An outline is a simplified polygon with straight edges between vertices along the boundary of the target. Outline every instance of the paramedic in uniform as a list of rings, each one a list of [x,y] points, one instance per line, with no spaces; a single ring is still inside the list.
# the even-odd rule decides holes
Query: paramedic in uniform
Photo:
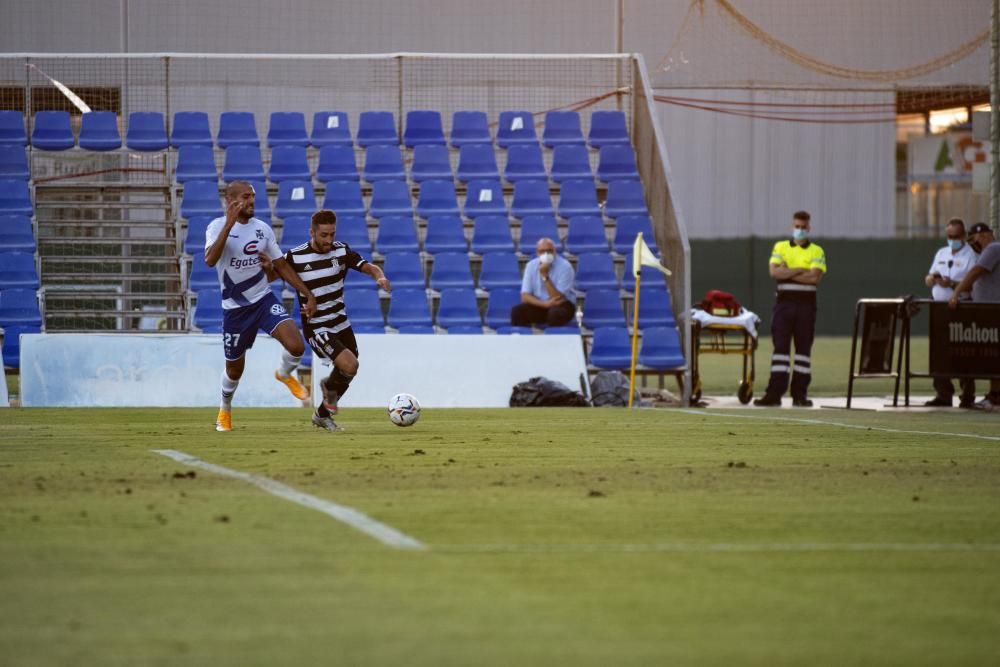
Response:
[[[782,397],[789,385],[789,375],[791,371],[791,393],[794,407],[812,407],[812,401],[808,399],[807,392],[811,377],[810,353],[815,331],[817,286],[827,269],[825,255],[821,247],[809,240],[810,216],[805,210],[793,214],[792,239],[775,243],[769,262],[769,274],[777,283],[776,301],[771,326],[774,349],[771,360],[771,374],[765,395],[753,401],[756,406],[780,406]],[[790,354],[794,339],[795,355]]]
[[[932,298],[936,301],[950,301],[954,290],[977,261],[979,256],[969,243],[966,243],[966,232],[964,222],[958,218],[951,218],[946,227],[947,245],[937,251],[924,283],[932,289]],[[932,400],[926,402],[924,406],[941,407],[952,407],[954,386],[950,378],[936,377],[932,380],[936,395]],[[959,381],[961,389],[960,408],[973,408],[975,401],[975,381],[971,378],[961,378]],[[970,294],[963,294],[962,298],[968,298]]]

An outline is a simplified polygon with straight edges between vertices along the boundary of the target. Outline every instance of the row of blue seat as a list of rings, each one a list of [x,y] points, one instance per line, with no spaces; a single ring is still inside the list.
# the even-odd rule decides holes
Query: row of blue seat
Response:
[[[412,216],[415,211],[422,218],[438,215],[460,215],[472,219],[488,215],[509,215],[500,180],[478,180],[469,182],[464,204],[460,210],[454,182],[447,180],[432,180],[421,182],[415,208],[409,185],[401,180],[377,181],[372,187],[370,202],[366,207],[359,182],[353,181],[332,181],[326,184],[324,196],[319,206],[311,181],[284,181],[279,184],[273,212],[280,218],[311,215],[319,208],[331,209],[339,215],[368,215],[374,218],[396,215]],[[572,179],[561,183],[557,208],[553,207],[551,190],[546,180],[526,180],[515,182],[509,214],[519,219],[532,215],[558,215],[564,218],[592,215],[614,218],[627,215],[648,215],[642,184],[637,180],[617,180],[609,183],[603,209],[599,202],[594,181],[585,179]],[[189,219],[196,216],[217,216],[222,214],[219,186],[216,181],[191,181],[184,184],[180,210],[181,216]],[[265,207],[262,196],[256,208],[256,217],[270,222],[270,200]],[[0,214],[4,213],[3,202],[5,182],[0,180]],[[267,192],[264,182],[251,182],[258,193]],[[22,203],[30,205],[25,185]]]
[[[40,285],[40,281],[35,259],[34,251],[0,251],[0,291],[13,288],[37,290]]]
[[[450,331],[455,327],[489,327],[495,329],[511,324],[511,308],[520,302],[520,290],[516,288],[498,288],[490,292],[484,314],[480,312],[475,291],[470,288],[449,288],[441,291],[438,311],[432,318],[430,302],[424,289],[412,287],[395,287],[391,293],[387,316],[383,316],[381,300],[376,290],[347,286],[343,295],[348,316],[353,325],[367,331],[387,325],[397,329],[414,326],[436,326]],[[626,327],[628,322],[618,290],[591,290],[584,301],[582,311],[582,326],[592,330],[604,327]],[[677,326],[671,310],[669,293],[661,287],[642,287],[640,291],[638,320],[640,329],[656,326]],[[222,319],[221,294],[217,286],[198,290],[194,324],[207,333],[220,331]],[[298,307],[293,312],[298,319]]]
[[[164,115],[159,112],[133,112],[129,115],[125,143],[128,148],[140,151],[157,151],[172,147],[214,144],[206,112],[175,112],[168,143]],[[549,148],[561,145],[589,145],[595,149],[605,145],[630,143],[624,112],[599,110],[592,113],[589,135],[584,140],[579,113],[575,111],[550,111],[545,114],[542,143]],[[267,142],[270,147],[293,145],[298,146],[354,145],[348,115],[340,111],[322,111],[314,113],[312,134],[307,136],[304,115],[300,112],[271,112]],[[65,111],[40,111],[35,114],[30,143],[36,149],[59,151],[76,146],[69,113]],[[111,111],[92,111],[82,115],[79,146],[85,150],[105,151],[120,148],[122,144],[117,114]],[[402,143],[408,147],[423,145],[446,145],[441,113],[431,110],[408,111]],[[221,148],[237,145],[260,145],[254,113],[231,111],[220,114],[219,131],[214,143]],[[356,142],[358,146],[400,144],[395,117],[391,111],[372,111],[361,112]],[[496,144],[505,148],[513,145],[538,142],[533,113],[526,111],[504,111],[499,114],[496,136]],[[479,111],[456,111],[452,118],[450,144],[455,148],[467,143],[493,143],[486,113]],[[0,111],[0,143],[28,144],[23,115],[17,111]]]
[[[472,251],[480,255],[497,252],[514,252],[516,248],[507,217],[501,216],[480,216],[474,221],[471,244],[466,237],[463,220],[457,215],[430,216],[426,225],[426,234],[422,243],[418,241],[417,226],[411,216],[388,216],[381,219],[373,230],[375,238],[373,242],[366,218],[359,216],[338,216],[336,237],[363,254],[397,252],[402,251],[436,253]],[[550,238],[573,255],[590,252],[607,252],[609,247],[604,220],[597,216],[582,216],[571,218],[568,223],[565,244],[561,242],[556,218],[552,215],[526,216],[520,225],[519,246],[522,254],[534,255],[536,242],[541,238]],[[620,255],[631,252],[637,233],[642,232],[645,239],[651,242],[653,238],[651,219],[645,215],[621,217],[616,221],[611,248]],[[310,218],[303,216],[294,216],[284,219],[279,241],[284,250],[309,241]],[[203,254],[206,230],[213,217],[204,216],[189,219],[184,246],[185,252],[190,255]],[[5,221],[0,217],[0,248],[4,247]],[[26,223],[30,235],[30,221],[25,220],[12,226],[23,230]]]
[[[363,179],[370,183],[385,180],[411,180],[417,183],[427,180],[457,180],[464,183],[474,180],[501,178],[494,147],[488,144],[465,144],[459,150],[457,168],[453,174],[448,148],[437,145],[420,145],[414,150],[412,163],[408,173],[399,147],[392,145],[374,145],[365,150],[364,166],[359,173],[353,146],[326,146],[320,149],[315,177],[320,182]],[[553,180],[556,184],[571,179],[594,179],[588,150],[584,146],[571,145],[557,146],[553,152],[551,171],[546,169],[541,149],[535,144],[513,146],[509,149],[503,174],[508,183],[531,179]],[[290,180],[311,180],[314,176],[308,160],[306,148],[299,146],[280,146],[271,149],[267,179],[275,183]],[[196,180],[218,180],[214,149],[208,146],[184,146],[179,149],[175,177],[178,184]],[[265,171],[261,151],[257,146],[236,145],[226,148],[222,174],[223,180],[265,180]],[[634,153],[628,145],[610,145],[599,148],[596,176],[601,182],[639,179]],[[16,147],[0,148],[0,178],[8,171],[27,174],[27,164],[23,152],[15,154]]]

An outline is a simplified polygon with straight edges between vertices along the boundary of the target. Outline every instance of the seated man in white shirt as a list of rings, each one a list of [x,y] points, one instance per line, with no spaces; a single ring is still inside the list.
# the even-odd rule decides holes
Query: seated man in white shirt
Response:
[[[511,313],[511,321],[514,326],[531,326],[535,324],[553,327],[567,324],[574,317],[576,299],[573,287],[575,275],[572,265],[556,253],[556,246],[552,239],[542,237],[536,245],[536,257],[526,265],[523,276],[521,290],[521,303],[513,307]]]

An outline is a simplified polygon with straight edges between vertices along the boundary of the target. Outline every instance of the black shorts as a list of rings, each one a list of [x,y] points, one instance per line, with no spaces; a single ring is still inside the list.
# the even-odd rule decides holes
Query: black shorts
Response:
[[[324,331],[316,332],[307,327],[304,333],[315,355],[332,361],[345,349],[350,350],[357,359],[359,355],[355,335],[352,328],[348,327],[336,333],[332,333]]]

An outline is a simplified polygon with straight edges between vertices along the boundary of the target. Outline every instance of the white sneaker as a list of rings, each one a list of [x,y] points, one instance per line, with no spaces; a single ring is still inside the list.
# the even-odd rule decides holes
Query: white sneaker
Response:
[[[332,418],[328,417],[321,417],[317,414],[313,413],[312,418],[312,422],[315,427],[324,429],[330,432],[340,432],[344,431],[344,428],[336,424]]]

